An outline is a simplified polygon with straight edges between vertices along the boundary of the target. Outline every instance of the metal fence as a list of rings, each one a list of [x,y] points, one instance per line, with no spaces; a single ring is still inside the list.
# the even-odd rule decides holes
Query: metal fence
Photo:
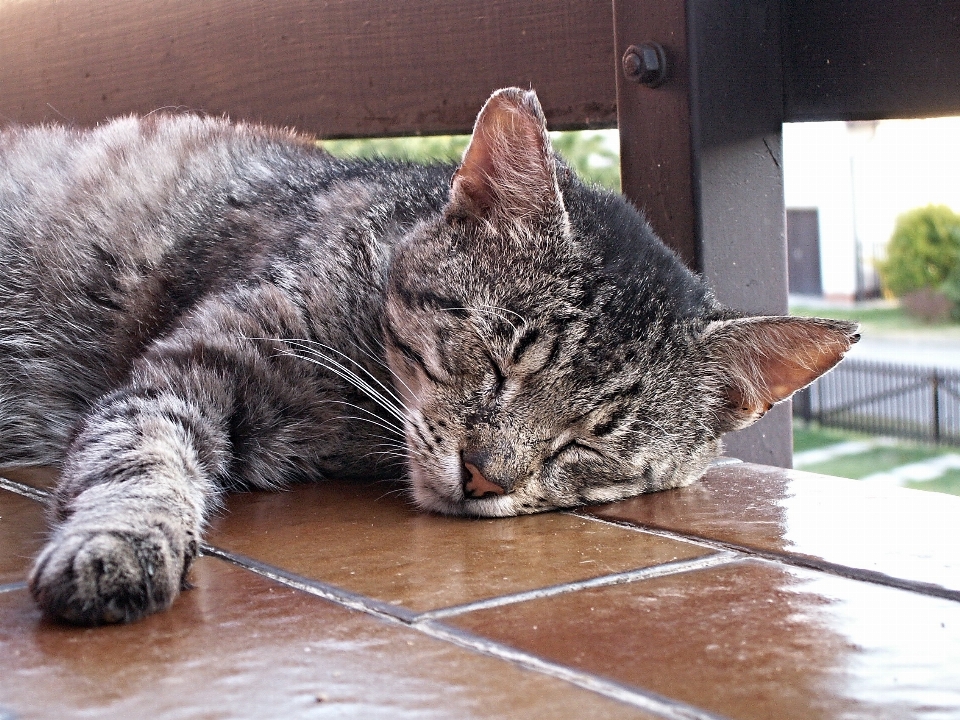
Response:
[[[829,426],[877,434],[915,439],[939,444],[960,445],[960,371],[914,367],[848,359],[812,385],[794,396],[793,413],[795,417]]]

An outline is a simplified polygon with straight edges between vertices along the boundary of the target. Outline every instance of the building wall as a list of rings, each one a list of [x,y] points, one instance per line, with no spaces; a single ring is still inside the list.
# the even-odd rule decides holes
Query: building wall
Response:
[[[877,123],[848,123],[840,122],[787,124],[784,128],[785,201],[787,207],[814,207],[819,209],[822,277],[824,296],[852,299],[857,288],[855,237],[859,236],[867,261],[866,271],[869,275],[869,259],[875,248],[880,251],[891,235],[897,216],[904,211],[929,204],[945,204],[960,213],[960,117],[908,121],[890,120]]]

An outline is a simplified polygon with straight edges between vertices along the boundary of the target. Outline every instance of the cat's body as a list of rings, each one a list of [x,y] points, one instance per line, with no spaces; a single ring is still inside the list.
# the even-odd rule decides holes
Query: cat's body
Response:
[[[453,168],[338,161],[298,137],[189,116],[128,118],[85,134],[53,127],[4,134],[0,148],[0,253],[8,270],[0,279],[0,339],[6,372],[0,386],[0,463],[60,465],[78,421],[99,398],[139,377],[165,353],[183,367],[192,361],[182,356],[201,346],[211,353],[205,364],[242,363],[224,408],[233,442],[216,461],[223,483],[267,487],[324,474],[368,476],[379,467],[364,456],[384,429],[346,416],[385,413],[370,398],[320,366],[282,353],[320,351],[348,365],[358,361],[385,386],[392,382],[384,365],[381,322],[384,284],[392,246],[418,219],[442,210]],[[241,457],[255,450],[242,434],[258,441],[261,458]],[[363,411],[328,403],[332,398],[359,404]],[[334,347],[349,359],[323,349]]]
[[[294,135],[192,117],[125,119],[85,133],[53,128],[14,130],[0,136],[0,442],[0,466],[51,464],[64,468],[52,510],[58,526],[34,567],[30,589],[47,612],[83,624],[132,619],[171,603],[196,552],[202,528],[221,492],[232,487],[270,487],[327,476],[375,477],[402,472],[393,460],[403,456],[414,500],[425,509],[458,514],[502,516],[614,499],[692,482],[718,452],[721,432],[745,425],[837,362],[853,338],[849,323],[742,318],[716,304],[705,285],[678,262],[622,198],[585,186],[553,158],[534,94],[508,89],[495,94],[482,113],[461,168],[336,160]]]

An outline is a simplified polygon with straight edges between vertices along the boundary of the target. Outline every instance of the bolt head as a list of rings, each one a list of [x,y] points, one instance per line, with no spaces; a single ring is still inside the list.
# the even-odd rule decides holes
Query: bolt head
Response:
[[[633,45],[628,48],[622,59],[624,74],[629,79],[649,87],[658,87],[666,78],[666,57],[664,49],[658,43],[644,43],[640,45]]]

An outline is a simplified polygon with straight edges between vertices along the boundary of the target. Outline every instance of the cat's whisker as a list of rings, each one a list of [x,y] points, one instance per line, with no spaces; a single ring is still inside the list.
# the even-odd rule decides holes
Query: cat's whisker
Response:
[[[305,339],[283,338],[247,338],[255,340],[267,340],[292,345],[306,355],[289,350],[280,351],[285,354],[307,360],[326,368],[369,396],[393,414],[400,415],[399,419],[403,420],[402,411],[410,411],[398,396],[360,363],[337,349],[325,344]],[[347,359],[389,395],[389,399],[366,380],[351,369],[335,358],[318,351],[317,346]]]
[[[363,421],[380,427],[387,430],[398,432],[396,429],[381,422],[368,418],[356,416],[337,416],[327,420],[320,424],[322,426],[328,422],[340,420],[354,420]]]
[[[311,347],[305,347],[298,341],[287,340],[287,344],[294,346],[299,352],[290,351],[290,356],[299,357],[318,364],[328,364],[332,366],[331,370],[335,369],[337,373],[341,378],[349,381],[353,386],[379,401],[387,403],[393,408],[394,398],[388,399],[358,374],[338,360]],[[365,368],[355,363],[364,373],[370,374]],[[371,375],[377,384],[382,385],[375,377]],[[400,402],[398,397],[395,401]],[[386,391],[392,395],[391,391]]]
[[[348,355],[326,344],[314,341],[306,340],[292,340],[293,344],[305,344],[320,347],[324,349],[348,360],[382,389],[398,407],[404,407],[402,399],[389,387],[382,382],[366,368]],[[387,364],[381,359],[376,357],[354,343],[355,347],[366,356],[382,366],[389,370]],[[341,367],[347,368],[340,363]]]
[[[406,445],[405,443],[394,438],[373,434],[369,437],[373,439],[379,439],[389,441],[387,442],[379,443],[372,446],[373,447],[389,447],[395,449],[406,451]]]
[[[369,457],[378,456],[375,462],[378,467],[392,467],[406,464],[406,458],[398,458],[390,456],[383,456],[379,453],[368,453],[359,457],[364,459]],[[386,464],[383,460],[387,457],[391,457],[392,462]]]
[[[307,354],[301,354],[291,351],[282,351],[284,354],[311,362],[325,368],[365,394],[380,405],[389,413],[402,422],[406,420],[404,412],[407,408],[403,406],[398,407],[380,393],[356,374],[334,359],[327,357],[308,348],[301,348],[302,352]]]
[[[365,343],[362,344],[358,341],[351,341],[351,344],[375,363],[383,367],[390,375],[393,380],[403,386],[410,395],[419,405],[422,401],[418,394],[397,374],[384,359],[386,353],[386,349],[384,344],[381,339],[380,344],[381,355],[379,355]]]
[[[384,343],[380,340],[380,354],[377,353],[365,343],[354,340],[350,343],[373,362],[382,367],[390,374],[393,379],[401,384],[414,399],[420,402],[419,396],[405,383],[403,379],[396,374],[385,359],[386,353],[386,348]]]
[[[500,308],[496,306],[479,304],[473,307],[449,307],[444,309],[448,311],[462,311],[483,313],[484,312],[497,318],[505,322],[511,326],[512,330],[516,333],[518,329],[514,322],[503,314],[508,312],[512,313],[518,317],[526,324],[526,320],[518,314],[504,308]]]
[[[385,450],[371,450],[371,452],[390,453],[405,457],[407,456],[405,445],[404,447],[386,444],[376,444],[369,447],[374,448],[388,448]]]
[[[346,405],[366,414],[382,422],[387,423],[388,421],[377,414],[357,404],[341,400],[329,399],[320,402],[320,404],[331,404]],[[402,427],[390,425],[390,428],[402,436],[403,432]]]
[[[376,501],[380,501],[387,498],[395,495],[399,496],[403,496],[407,493],[407,489],[394,489],[384,493],[377,498]]]
[[[511,314],[520,320],[524,324],[529,324],[526,318],[518,313],[508,308],[490,304],[479,304],[476,306],[507,314]]]

